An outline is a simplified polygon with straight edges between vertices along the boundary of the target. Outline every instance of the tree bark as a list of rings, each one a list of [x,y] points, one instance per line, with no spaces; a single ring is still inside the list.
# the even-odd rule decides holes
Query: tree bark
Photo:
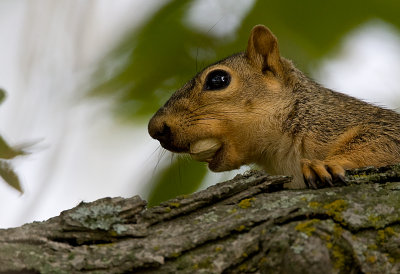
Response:
[[[0,273],[74,273],[78,272],[101,273],[249,273],[400,273],[400,165],[380,168],[368,168],[348,171],[346,175],[348,185],[316,190],[284,190],[283,185],[292,179],[285,176],[271,176],[261,172],[253,171],[196,193],[175,198],[147,210],[146,202],[137,196],[128,199],[118,198],[104,198],[91,203],[83,203],[47,221],[30,223],[20,227],[0,230]]]

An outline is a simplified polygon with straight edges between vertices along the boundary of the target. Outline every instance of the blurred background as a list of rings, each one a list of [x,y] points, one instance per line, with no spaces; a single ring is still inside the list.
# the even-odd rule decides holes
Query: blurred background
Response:
[[[8,182],[20,182],[24,191],[22,195],[4,182],[0,182],[0,228],[18,226],[27,222],[44,220],[76,205],[81,201],[89,201],[108,196],[130,197],[138,194],[152,205],[180,194],[187,194],[231,177],[239,171],[217,174],[207,171],[205,164],[192,161],[188,157],[172,155],[147,135],[147,123],[151,116],[169,97],[173,92],[208,64],[245,49],[250,29],[257,24],[266,24],[278,38],[282,55],[293,60],[298,67],[323,85],[379,105],[398,110],[400,105],[400,2],[396,0],[343,1],[339,0],[330,2],[314,0],[297,1],[233,0],[0,0],[0,87],[6,91],[6,99],[0,94],[0,135],[4,141],[0,146],[0,175]],[[17,146],[28,145],[29,155],[19,155]],[[17,152],[9,155],[4,151],[14,146]],[[12,177],[4,175],[4,165]]]

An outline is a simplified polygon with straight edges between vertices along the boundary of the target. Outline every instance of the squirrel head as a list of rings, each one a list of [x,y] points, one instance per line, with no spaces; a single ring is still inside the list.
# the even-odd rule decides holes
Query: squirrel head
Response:
[[[291,64],[285,59],[280,56],[277,39],[267,27],[258,24],[252,29],[246,51],[231,56],[207,67],[173,94],[169,100],[157,112],[150,121],[148,127],[149,134],[160,142],[163,147],[173,152],[184,153],[189,153],[197,160],[208,162],[210,169],[214,171],[224,171],[238,168],[242,165],[256,162],[262,153],[259,143],[266,138],[279,138],[273,133],[280,129],[279,124],[282,115],[281,110],[285,104],[285,72]]]

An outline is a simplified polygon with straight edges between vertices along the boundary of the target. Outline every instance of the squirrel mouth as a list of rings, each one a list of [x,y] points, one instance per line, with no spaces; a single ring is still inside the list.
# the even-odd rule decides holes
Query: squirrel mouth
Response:
[[[210,163],[216,155],[221,149],[222,148],[222,144],[218,139],[214,138],[205,138],[207,139],[202,139],[191,144],[190,143],[190,148],[189,153],[194,160]]]
[[[166,149],[172,152],[177,153],[184,153],[188,151],[188,148],[184,147],[179,147],[167,142],[164,142],[160,141],[161,146]]]

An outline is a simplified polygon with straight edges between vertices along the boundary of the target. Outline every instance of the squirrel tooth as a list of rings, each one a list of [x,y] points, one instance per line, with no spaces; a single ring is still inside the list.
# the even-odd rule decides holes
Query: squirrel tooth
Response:
[[[204,161],[208,162],[212,160],[212,158],[222,145],[220,141],[218,139],[212,138],[208,138],[206,139],[202,139],[190,145],[190,155],[191,155],[193,159],[200,161]]]

